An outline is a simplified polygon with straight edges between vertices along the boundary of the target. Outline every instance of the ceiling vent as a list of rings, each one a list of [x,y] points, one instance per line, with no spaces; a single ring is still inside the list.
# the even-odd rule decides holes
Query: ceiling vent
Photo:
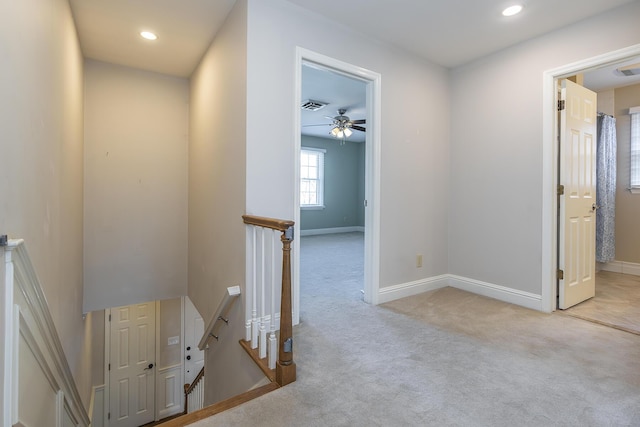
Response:
[[[640,75],[640,64],[634,64],[632,65],[626,66],[616,69],[616,72],[621,75],[627,76],[631,76]]]
[[[302,102],[301,107],[303,110],[312,111],[317,111],[325,107],[328,103],[323,102],[309,99]]]

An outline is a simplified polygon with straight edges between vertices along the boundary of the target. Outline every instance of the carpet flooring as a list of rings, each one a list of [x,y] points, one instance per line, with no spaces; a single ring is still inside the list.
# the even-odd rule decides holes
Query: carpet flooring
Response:
[[[298,380],[292,384],[218,415],[198,422],[194,426],[577,426],[640,426],[640,336],[564,315],[541,313],[451,288],[444,288],[377,306],[366,305],[362,300],[362,235],[351,233],[343,235],[303,237],[301,243],[301,323],[294,328],[294,355],[298,370]]]
[[[640,276],[635,276],[605,271],[601,271],[596,274],[596,293],[595,297],[568,309],[564,313],[571,316],[598,323],[639,335],[640,335]]]

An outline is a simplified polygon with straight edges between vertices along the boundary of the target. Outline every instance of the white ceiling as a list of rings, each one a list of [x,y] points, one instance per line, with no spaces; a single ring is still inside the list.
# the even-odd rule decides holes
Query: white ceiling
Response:
[[[627,0],[521,0],[525,7],[522,13],[514,17],[506,18],[501,16],[502,8],[519,0],[349,0],[287,0],[290,2],[316,12],[364,34],[390,43],[446,67],[455,67],[490,53],[632,1]],[[190,75],[236,0],[69,0],[76,22],[82,48],[86,57],[148,70],[185,77]],[[145,29],[156,31],[160,38],[155,43],[140,39],[138,32]]]
[[[183,77],[189,77],[192,73],[234,4],[234,0],[69,0],[76,24],[82,50],[85,57],[121,65]],[[158,35],[159,39],[152,42],[141,38],[138,33],[144,30],[152,31]]]
[[[328,117],[338,116],[338,110],[342,108],[347,110],[345,114],[352,120],[366,119],[366,83],[332,72],[313,66],[303,66],[302,73],[302,84],[301,97],[302,101],[311,100],[329,103],[324,107],[316,112],[301,110],[301,116],[302,134],[326,138],[332,138],[329,134],[332,122]],[[355,129],[348,140],[354,142],[364,142],[366,134]],[[360,126],[367,128],[366,124]]]
[[[521,0],[525,7],[521,14],[510,18],[501,17],[501,9],[519,0],[287,0],[371,37],[376,38],[446,67],[455,67],[504,48],[635,0]],[[85,57],[121,65],[182,77],[190,76],[236,1],[234,0],[69,0],[76,23],[81,46]],[[347,115],[353,119],[364,119],[364,84],[331,73],[308,69],[304,74],[303,100],[309,98],[331,103],[315,114],[302,113],[302,125],[329,122],[324,116],[336,116],[338,108],[348,108]],[[603,70],[587,74],[586,79],[596,89],[632,83],[629,77],[619,84],[621,78],[612,75],[612,70]],[[303,133],[326,137],[331,126],[303,127]],[[143,29],[158,33],[159,39],[153,42],[142,39],[139,34]],[[363,138],[363,133],[355,131],[351,141]]]

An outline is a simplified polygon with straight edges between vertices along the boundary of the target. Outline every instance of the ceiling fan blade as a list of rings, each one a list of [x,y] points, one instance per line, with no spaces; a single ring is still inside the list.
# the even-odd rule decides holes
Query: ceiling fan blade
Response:
[[[328,123],[326,124],[314,124],[302,125],[302,127],[320,126],[327,126],[332,125]]]
[[[354,124],[366,124],[366,120],[365,119],[361,119],[359,120],[352,120],[351,123]]]
[[[366,132],[366,128],[362,127],[363,126],[354,125],[352,126],[351,127],[351,128],[359,131]]]

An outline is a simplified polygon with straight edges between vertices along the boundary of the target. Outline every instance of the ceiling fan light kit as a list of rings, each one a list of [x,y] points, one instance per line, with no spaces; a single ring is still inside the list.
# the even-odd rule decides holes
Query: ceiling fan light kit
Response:
[[[353,130],[357,130],[365,133],[367,129],[360,125],[366,124],[366,119],[352,120],[344,114],[348,111],[344,108],[342,108],[337,111],[338,115],[334,117],[326,116],[325,117],[333,122],[325,124],[333,127],[331,129],[328,134],[337,139],[341,139],[340,145],[344,144],[346,139],[353,135]],[[321,124],[312,124],[304,126],[324,126]],[[303,105],[303,109],[305,109],[304,105],[306,101]]]

